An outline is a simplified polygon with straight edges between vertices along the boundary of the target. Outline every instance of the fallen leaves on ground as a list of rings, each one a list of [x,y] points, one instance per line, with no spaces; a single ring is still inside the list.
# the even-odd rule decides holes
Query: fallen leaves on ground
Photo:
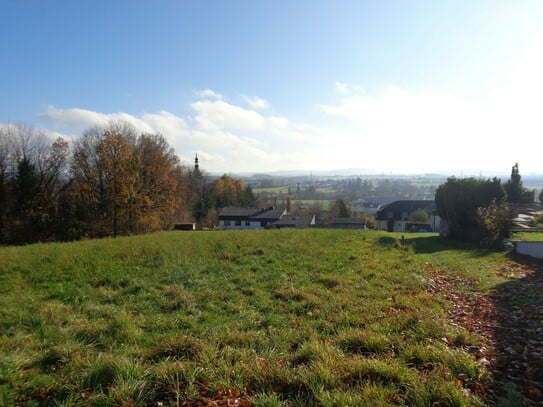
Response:
[[[526,398],[526,405],[541,405],[543,401],[543,265],[536,261],[509,261],[501,265],[497,273],[510,281],[500,285],[487,295],[476,289],[476,281],[465,278],[450,271],[441,271],[426,263],[425,269],[428,274],[427,287],[430,292],[440,295],[452,304],[446,315],[452,324],[465,328],[470,334],[480,338],[478,345],[465,347],[493,374],[494,384],[483,390],[491,402],[502,396],[505,388],[512,386]]]

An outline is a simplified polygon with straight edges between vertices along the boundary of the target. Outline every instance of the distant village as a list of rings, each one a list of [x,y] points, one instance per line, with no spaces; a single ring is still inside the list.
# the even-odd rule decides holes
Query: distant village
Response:
[[[367,204],[358,200],[359,205],[356,212],[352,212],[352,216],[339,217],[334,216],[321,223],[316,223],[316,214],[307,208],[300,212],[292,212],[282,207],[251,208],[229,207],[222,208],[218,215],[218,226],[222,229],[241,229],[288,228],[304,228],[313,227],[343,229],[365,229],[370,227],[374,229],[393,232],[439,232],[440,219],[435,210],[435,202],[428,200],[398,200],[385,205]],[[412,218],[417,214],[423,218]]]
[[[230,230],[301,228],[369,229],[392,232],[440,232],[441,219],[437,212],[434,197],[437,186],[446,181],[446,177],[439,175],[411,176],[387,176],[383,175],[319,177],[311,174],[304,176],[274,176],[259,174],[250,177],[240,177],[250,187],[257,200],[257,205],[248,207],[228,206],[219,209],[214,228]],[[529,228],[530,221],[540,213],[540,206],[526,205],[514,220],[516,229]],[[536,178],[528,179],[528,185],[533,185],[534,197],[540,196],[543,179]],[[196,224],[186,225],[191,229],[197,228]]]
[[[334,175],[289,173],[241,175],[229,174],[211,174],[201,169],[197,153],[192,164],[182,163],[172,147],[161,134],[141,133],[128,122],[113,122],[101,127],[89,127],[78,137],[69,141],[59,137],[54,141],[38,129],[20,124],[0,126],[0,244],[21,244],[140,234],[173,229],[188,230],[291,228],[315,228],[372,229],[394,232],[442,232],[445,227],[461,239],[476,240],[491,234],[490,241],[499,241],[500,235],[509,235],[511,219],[517,229],[540,225],[538,209],[530,207],[542,200],[543,175],[521,177],[517,162],[512,169],[511,176],[488,178],[481,176],[459,177],[457,185],[445,175],[432,174],[403,176],[387,174]],[[513,220],[509,213],[504,224],[505,212],[518,203]],[[439,191],[444,185],[453,189],[438,200]],[[464,212],[461,217],[450,213],[459,209]],[[444,220],[455,222],[450,230]]]

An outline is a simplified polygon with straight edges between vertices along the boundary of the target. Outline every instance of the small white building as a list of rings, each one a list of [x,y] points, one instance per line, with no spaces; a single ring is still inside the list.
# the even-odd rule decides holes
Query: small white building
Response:
[[[219,227],[223,229],[260,229],[276,222],[286,213],[286,209],[277,209],[272,207],[260,209],[256,208],[224,207],[220,210],[218,215],[219,223]]]

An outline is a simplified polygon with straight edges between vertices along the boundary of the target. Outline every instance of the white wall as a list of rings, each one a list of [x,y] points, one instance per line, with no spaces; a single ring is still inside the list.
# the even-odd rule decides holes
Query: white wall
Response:
[[[246,229],[259,229],[260,227],[260,222],[250,222],[250,225],[245,225],[245,221],[241,221],[241,225],[237,225],[236,226],[235,221],[230,221],[230,225],[225,225],[225,221],[221,220],[219,222],[219,227],[223,229],[233,229],[237,230]]]
[[[519,241],[515,242],[516,246],[516,254],[527,255],[539,259],[543,259],[543,241]]]
[[[405,232],[406,223],[408,223],[405,221],[395,221],[393,231],[396,232]]]

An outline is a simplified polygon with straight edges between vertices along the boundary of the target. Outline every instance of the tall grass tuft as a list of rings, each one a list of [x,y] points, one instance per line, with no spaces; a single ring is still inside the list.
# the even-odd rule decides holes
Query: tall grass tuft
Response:
[[[181,360],[185,359],[192,360],[198,357],[202,351],[203,346],[200,340],[192,336],[185,336],[166,337],[159,341],[157,345],[151,348],[149,354],[150,359],[156,362],[164,359],[173,360]]]
[[[336,342],[339,348],[346,352],[351,354],[372,355],[382,355],[392,351],[392,347],[387,337],[381,334],[374,333],[366,330],[354,330],[352,331],[345,331],[338,335]]]
[[[92,392],[108,392],[110,388],[114,385],[119,373],[119,367],[115,360],[110,358],[105,357],[90,366],[88,371],[82,381],[83,388],[88,389]]]

